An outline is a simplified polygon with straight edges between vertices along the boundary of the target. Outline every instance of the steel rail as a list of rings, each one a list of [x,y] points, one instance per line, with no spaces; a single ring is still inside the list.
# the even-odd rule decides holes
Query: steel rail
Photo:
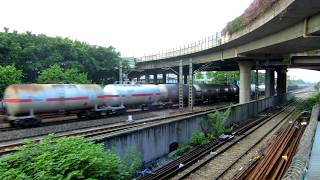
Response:
[[[211,142],[206,146],[201,146],[182,156],[176,160],[160,168],[151,174],[149,174],[139,179],[166,179],[172,176],[178,172],[184,169],[199,159],[203,157],[212,151],[220,147],[228,141],[222,141],[218,142],[214,141],[216,142]],[[242,133],[255,126],[264,120],[269,119],[271,119],[279,114],[285,110],[290,106],[288,104],[288,106],[284,108],[276,113],[270,116],[265,116],[256,120],[255,121],[248,124],[247,125],[236,130],[233,134],[238,135]],[[178,168],[179,164],[183,164],[183,167]],[[238,142],[237,140],[235,143]],[[181,177],[184,178],[185,176]]]

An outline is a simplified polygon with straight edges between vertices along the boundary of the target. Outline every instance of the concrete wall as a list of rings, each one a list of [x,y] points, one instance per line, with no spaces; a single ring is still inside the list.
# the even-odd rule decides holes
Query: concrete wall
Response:
[[[125,133],[121,135],[108,138],[104,141],[105,147],[108,149],[114,146],[121,157],[124,157],[125,153],[129,150],[133,149],[137,150],[142,153],[144,161],[148,162],[164,155],[169,152],[169,145],[174,142],[184,143],[188,141],[191,137],[192,133],[197,131],[201,131],[201,121],[203,120],[203,116],[202,116],[191,119],[186,119],[182,120],[151,127],[128,133]]]
[[[167,123],[158,124],[153,126],[140,128],[134,131],[118,133],[118,134],[102,137],[97,141],[103,143],[107,149],[114,147],[122,158],[126,152],[130,149],[135,149],[142,153],[144,161],[148,162],[158,158],[168,153],[170,144],[174,142],[184,143],[189,141],[191,136],[193,132],[200,131],[207,128],[207,124],[206,121],[208,113],[201,113],[188,119],[181,118],[181,119]],[[233,123],[242,123],[252,117],[256,116],[260,112],[267,108],[272,107],[285,101],[289,98],[285,95],[282,97],[271,97],[243,104],[237,105],[233,105],[231,115],[227,125]]]

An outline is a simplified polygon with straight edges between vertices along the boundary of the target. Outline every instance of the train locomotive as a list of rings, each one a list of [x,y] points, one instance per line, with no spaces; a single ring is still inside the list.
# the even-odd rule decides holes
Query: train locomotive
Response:
[[[3,100],[0,104],[0,108],[7,116],[6,120],[16,126],[33,126],[41,123],[41,114],[52,113],[75,113],[81,117],[90,117],[112,113],[123,113],[129,108],[134,108],[149,109],[153,107],[171,105],[177,103],[179,99],[178,92],[178,84],[161,84],[157,85],[149,84],[141,84],[128,82],[123,84],[111,84],[103,87],[95,84],[17,84],[8,86],[5,91]],[[193,85],[195,103],[200,103],[230,100],[238,100],[239,89],[237,85],[202,85]],[[188,99],[189,89],[188,85],[183,85],[183,97],[186,102]]]

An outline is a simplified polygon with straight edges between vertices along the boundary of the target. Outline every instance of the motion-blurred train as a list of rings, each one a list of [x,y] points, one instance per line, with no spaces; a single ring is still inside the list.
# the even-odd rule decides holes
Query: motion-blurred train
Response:
[[[54,113],[67,113],[65,114],[75,113],[81,117],[92,117],[103,114],[114,113],[121,113],[125,112],[127,108],[151,108],[159,106],[169,106],[178,102],[179,97],[177,84],[158,84],[160,85],[124,83],[126,84],[116,84],[106,85],[104,88],[95,84],[23,84],[10,85],[6,88],[2,102],[0,104],[0,108],[5,115],[7,115],[6,121],[9,121],[12,125],[19,126],[32,126],[41,123],[41,114]],[[229,101],[238,99],[239,89],[237,85],[193,85],[194,99],[195,103],[201,103],[221,101]],[[183,98],[187,103],[189,91],[188,85],[183,85]]]

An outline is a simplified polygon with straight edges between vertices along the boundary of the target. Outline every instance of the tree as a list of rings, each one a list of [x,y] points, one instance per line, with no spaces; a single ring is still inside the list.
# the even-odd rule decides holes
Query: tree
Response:
[[[2,66],[0,64],[0,97],[1,97],[6,87],[12,84],[16,84],[21,82],[22,76],[22,72],[21,70],[17,70],[14,65]]]
[[[213,72],[207,72],[207,76],[209,80],[209,83],[214,84],[222,84],[226,83],[233,84],[240,80],[240,75],[239,71],[215,71]]]
[[[65,71],[57,64],[55,64],[46,69],[41,73],[37,79],[37,82],[40,83],[48,83],[53,84],[58,83],[62,83],[73,84],[71,83],[80,84],[86,84],[90,83],[90,82],[87,77],[87,75],[88,74],[79,72],[77,69],[71,68],[73,69],[68,69]]]
[[[2,157],[0,161],[0,179],[4,180],[19,179],[82,179],[108,179],[112,180],[131,179],[137,167],[140,167],[135,164],[142,161],[133,161],[138,159],[136,155],[131,161],[121,161],[115,150],[109,150],[105,151],[103,144],[95,144],[80,137],[69,137],[57,138],[51,135],[46,138],[37,144],[29,142],[25,145],[17,149],[17,151],[12,154]]]
[[[5,29],[6,32],[0,32],[0,65],[5,65],[16,64],[17,69],[21,69],[24,75],[22,80],[25,82],[36,82],[38,74],[51,66],[57,64],[64,69],[76,69],[87,74],[87,75],[94,83],[112,83],[118,79],[118,71],[114,68],[119,65],[120,55],[113,46],[105,47],[90,45],[84,42],[74,41],[67,38],[57,37],[49,37],[43,34],[36,35],[29,31],[24,33],[18,33],[17,31],[9,32],[9,29]],[[126,66],[126,62],[124,59],[122,65]]]

